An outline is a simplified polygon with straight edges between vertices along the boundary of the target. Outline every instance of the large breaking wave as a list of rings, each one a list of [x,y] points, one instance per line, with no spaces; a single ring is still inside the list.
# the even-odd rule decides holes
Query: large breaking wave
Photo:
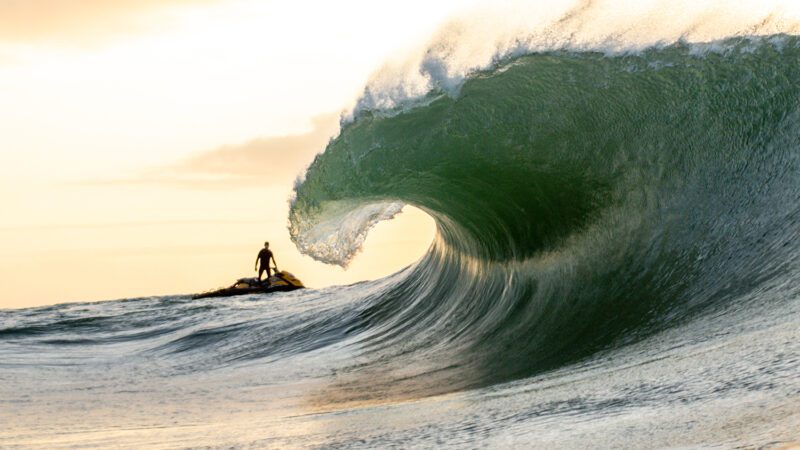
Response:
[[[403,203],[420,208],[436,220],[438,236],[420,263],[362,300],[368,305],[351,327],[365,347],[396,355],[380,361],[399,361],[386,385],[399,386],[398,369],[420,389],[420,373],[428,390],[443,391],[485,385],[537,373],[713,313],[722,321],[756,305],[776,304],[797,296],[800,277],[800,39],[787,35],[733,38],[708,44],[675,44],[626,53],[556,50],[509,56],[463,79],[456,92],[436,88],[409,107],[359,110],[311,166],[297,189],[290,216],[290,231],[299,248],[323,261],[346,264],[374,222],[391,217]]]

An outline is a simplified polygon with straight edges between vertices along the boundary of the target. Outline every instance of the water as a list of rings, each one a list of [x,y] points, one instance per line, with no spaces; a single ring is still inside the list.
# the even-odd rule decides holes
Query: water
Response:
[[[308,447],[433,447],[606,448],[779,446],[800,439],[800,119],[800,40],[787,35],[731,39],[707,47],[682,43],[619,54],[557,50],[513,54],[465,78],[454,92],[434,89],[410,107],[358,110],[297,185],[289,231],[300,249],[326,262],[347,264],[374,222],[390,218],[406,203],[423,210],[436,220],[438,234],[428,253],[409,268],[381,280],[344,287],[197,301],[175,296],[0,311],[0,442],[3,446]]]

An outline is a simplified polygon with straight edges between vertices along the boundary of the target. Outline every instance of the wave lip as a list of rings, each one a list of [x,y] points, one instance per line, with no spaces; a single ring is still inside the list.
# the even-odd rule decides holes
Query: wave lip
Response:
[[[345,203],[339,204],[328,202],[326,206],[325,212],[317,211],[312,219],[308,219],[307,215],[296,215],[293,210],[291,214],[290,236],[302,253],[307,254],[319,261],[346,267],[361,248],[370,229],[380,221],[390,220],[400,213],[404,205],[400,202],[385,202],[365,203],[359,207],[354,207]]]

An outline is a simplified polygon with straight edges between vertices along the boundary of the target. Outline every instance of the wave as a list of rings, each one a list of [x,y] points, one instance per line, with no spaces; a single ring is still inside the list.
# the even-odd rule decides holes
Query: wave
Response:
[[[657,334],[694,324],[693,340],[738,329],[800,297],[800,96],[800,39],[787,35],[740,38],[706,44],[677,44],[628,53],[559,50],[510,57],[464,79],[457,93],[435,89],[411,107],[359,111],[311,166],[297,190],[290,214],[290,231],[300,249],[323,261],[345,265],[355,255],[372,225],[395,216],[405,204],[420,208],[435,220],[438,235],[419,263],[385,279],[345,287],[197,303],[175,296],[0,312],[0,338],[7,367],[47,363],[67,367],[87,362],[120,364],[118,371],[145,366],[148,376],[162,377],[241,365],[258,367],[278,379],[320,379],[332,386],[310,400],[317,406],[390,397],[410,398],[486,386],[542,373],[645,342]]]
[[[384,361],[395,361],[416,384],[422,376],[429,391],[444,391],[486,385],[535,374],[715,313],[719,321],[732,320],[733,312],[787,301],[800,293],[800,133],[800,38],[788,35],[732,38],[709,44],[678,43],[630,53],[556,50],[509,57],[464,79],[456,94],[435,88],[409,108],[360,109],[310,167],[296,191],[290,214],[290,232],[299,249],[322,261],[346,264],[356,252],[370,226],[393,216],[403,204],[420,208],[435,220],[438,235],[421,261],[380,289],[362,295],[364,308],[351,327],[366,351],[381,350]],[[385,384],[399,384],[396,375]]]
[[[178,374],[214,372],[254,380],[319,382],[323,387],[308,400],[319,409],[344,402],[412,398],[488,386],[564,368],[596,356],[621,357],[635,347],[659,359],[659,336],[688,333],[695,341],[751,327],[767,331],[777,311],[796,311],[784,306],[800,298],[800,96],[800,37],[781,34],[757,37],[739,37],[703,44],[678,43],[619,53],[570,49],[505,55],[488,68],[467,75],[457,86],[438,87],[412,102],[381,109],[359,108],[298,183],[290,213],[290,233],[301,250],[324,262],[347,265],[375,222],[392,219],[407,204],[432,216],[438,232],[428,252],[413,266],[381,280],[344,287],[198,302],[175,296],[0,312],[0,367],[26,373],[44,366],[95,374],[86,383],[102,381],[106,369],[135,385],[157,384]]]

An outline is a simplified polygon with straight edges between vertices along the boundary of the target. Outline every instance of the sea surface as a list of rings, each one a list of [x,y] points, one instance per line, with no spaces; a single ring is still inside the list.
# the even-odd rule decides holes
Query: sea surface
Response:
[[[800,440],[800,38],[778,34],[758,37],[738,37],[702,44],[677,43],[618,53],[559,49],[509,54],[468,75],[454,90],[433,88],[412,103],[395,107],[358,109],[298,183],[290,214],[290,234],[301,250],[323,261],[344,265],[354,256],[370,227],[410,204],[434,218],[438,232],[428,252],[415,264],[387,278],[348,286],[194,301],[188,296],[167,296],[0,311],[0,447],[433,448],[778,448]]]

